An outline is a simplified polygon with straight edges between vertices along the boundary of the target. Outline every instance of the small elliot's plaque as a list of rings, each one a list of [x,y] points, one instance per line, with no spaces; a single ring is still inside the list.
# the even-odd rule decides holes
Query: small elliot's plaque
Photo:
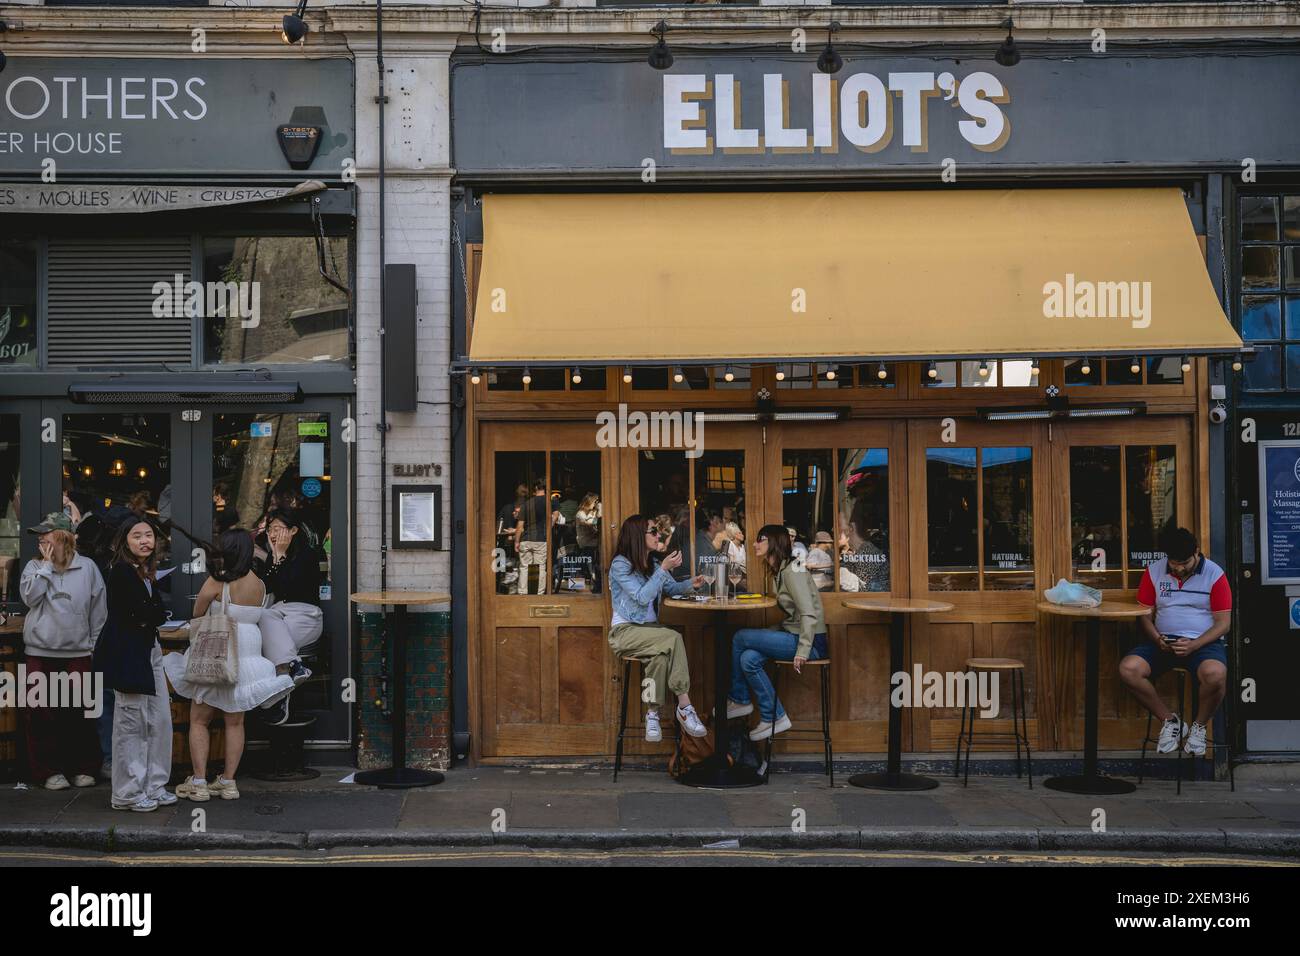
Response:
[[[277,137],[282,151],[291,168],[300,170],[310,168],[319,148],[322,129],[316,126],[302,126],[285,124],[277,127]]]

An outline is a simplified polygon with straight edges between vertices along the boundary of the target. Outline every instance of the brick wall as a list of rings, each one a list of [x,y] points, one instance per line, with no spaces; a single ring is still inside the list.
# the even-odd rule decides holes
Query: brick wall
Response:
[[[449,614],[445,612],[412,613],[407,616],[408,627],[407,680],[406,685],[408,765],[429,769],[446,769],[450,759],[449,661],[450,657]],[[386,672],[389,678],[386,706],[394,707],[396,689],[391,681],[392,663],[383,661],[386,648],[383,617],[376,612],[358,615],[362,647],[359,671],[358,702],[360,707],[359,766],[364,769],[389,766],[392,755],[391,723],[378,702],[383,696],[382,677]]]

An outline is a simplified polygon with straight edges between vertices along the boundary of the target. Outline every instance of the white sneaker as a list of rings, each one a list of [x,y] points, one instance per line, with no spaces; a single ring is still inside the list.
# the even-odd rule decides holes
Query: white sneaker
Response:
[[[762,740],[790,729],[792,725],[787,713],[776,720],[775,727],[771,722],[761,721],[749,734],[750,739],[754,741]]]
[[[114,803],[112,807],[119,810],[129,810],[139,812],[151,812],[157,810],[159,805],[158,801],[144,796],[132,804],[122,805]]]
[[[1157,747],[1157,753],[1170,753],[1176,750],[1181,737],[1187,733],[1188,729],[1182,722],[1178,715],[1174,714],[1163,723],[1159,737]]]
[[[62,774],[54,774],[45,780],[44,784],[44,788],[48,790],[62,790],[70,788],[70,784],[66,777]]]
[[[163,789],[150,798],[162,806],[168,806],[176,804],[178,801],[177,795]]]
[[[662,733],[658,711],[651,711],[646,714],[645,723],[646,728],[645,741],[655,743],[662,741]]]
[[[752,702],[748,703],[736,703],[728,697],[727,706],[727,717],[729,720],[749,715],[753,710]]]
[[[95,777],[85,774],[76,774],[72,780],[72,785],[77,788],[86,788],[94,786],[96,783]]]
[[[677,708],[676,712],[677,720],[689,735],[696,737],[703,737],[707,735],[708,731],[699,718],[692,704],[684,708]]]
[[[1198,756],[1204,755],[1206,751],[1206,741],[1207,727],[1197,722],[1193,722],[1187,735],[1184,749],[1186,753]]]

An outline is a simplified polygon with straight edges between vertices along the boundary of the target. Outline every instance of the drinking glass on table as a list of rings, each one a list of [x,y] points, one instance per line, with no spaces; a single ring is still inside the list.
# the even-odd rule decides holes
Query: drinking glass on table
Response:
[[[740,562],[734,561],[730,561],[727,567],[727,576],[732,586],[732,595],[738,593],[739,584],[744,575],[744,567]]]

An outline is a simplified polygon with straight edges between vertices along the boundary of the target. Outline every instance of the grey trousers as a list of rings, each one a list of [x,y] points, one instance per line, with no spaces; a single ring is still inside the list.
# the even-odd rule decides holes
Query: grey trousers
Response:
[[[146,797],[155,798],[162,793],[171,773],[172,755],[172,726],[167,685],[162,667],[162,653],[156,642],[150,655],[155,684],[155,695],[116,692],[115,697],[112,748],[112,805],[129,806]]]
[[[286,664],[298,658],[301,649],[318,640],[323,632],[323,613],[321,608],[305,603],[280,601],[263,610],[259,624],[262,636],[262,655],[276,665]]]

